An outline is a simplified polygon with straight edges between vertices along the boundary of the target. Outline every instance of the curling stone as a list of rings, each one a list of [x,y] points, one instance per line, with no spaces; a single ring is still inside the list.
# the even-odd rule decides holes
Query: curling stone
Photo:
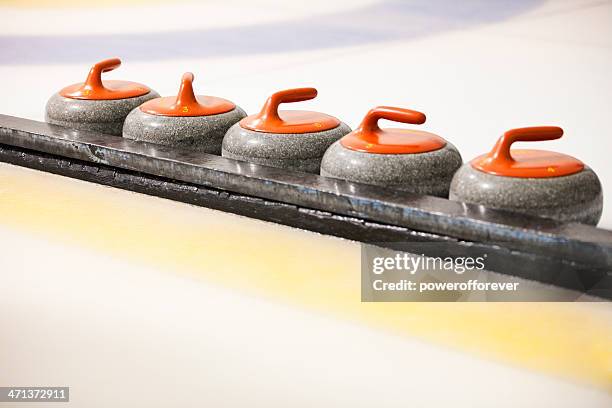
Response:
[[[90,130],[120,136],[125,119],[131,110],[149,100],[160,96],[156,92],[144,85],[133,82],[112,80],[102,81],[101,74],[115,69],[121,65],[120,59],[114,58],[96,63],[90,70],[85,82],[74,84],[64,88],[48,100],[46,107],[46,122],[76,129]]]
[[[596,174],[579,160],[570,156],[554,152],[539,150],[510,150],[511,145],[518,141],[542,141],[558,139],[564,134],[560,127],[530,127],[514,129],[506,132],[497,142],[491,152],[480,156],[463,166],[455,175],[451,185],[450,200],[481,204],[488,207],[550,218],[565,222],[579,222],[596,225],[602,214],[603,198],[601,184]]]
[[[230,158],[270,166],[312,173],[318,173],[322,156],[328,147],[351,130],[348,126],[334,117],[319,112],[303,111],[279,111],[278,107],[281,103],[305,101],[315,98],[317,94],[317,90],[313,88],[298,88],[277,92],[268,98],[260,113],[246,117],[230,128],[223,140],[222,156]]]
[[[367,184],[379,185],[413,193],[448,197],[449,187],[453,175],[462,163],[461,155],[454,146],[439,136],[428,132],[410,129],[381,129],[378,125],[379,118],[410,124],[422,124],[427,119],[423,113],[401,108],[381,106],[370,110],[357,129],[333,144],[324,155],[321,166],[321,175]]]
[[[192,151],[220,155],[222,141],[225,134],[230,127],[246,116],[245,112],[233,103],[225,99],[213,96],[195,95],[193,89],[194,74],[188,72],[183,75],[177,96],[159,98],[151,100],[132,110],[126,119],[123,131],[123,137],[139,141],[143,141],[175,147],[186,148]]]

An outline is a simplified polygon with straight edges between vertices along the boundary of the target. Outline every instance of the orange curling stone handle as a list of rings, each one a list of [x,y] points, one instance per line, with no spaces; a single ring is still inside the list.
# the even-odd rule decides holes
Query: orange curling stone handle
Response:
[[[520,141],[527,142],[555,140],[561,138],[564,132],[562,128],[554,126],[542,126],[538,127],[517,128],[508,131],[503,134],[489,153],[478,157],[471,162],[472,166],[478,170],[495,175],[522,178],[544,178],[565,176],[577,173],[584,169],[584,163],[573,157],[559,153],[541,150],[511,150],[512,144]]]
[[[340,125],[340,121],[336,118],[332,116],[317,112],[305,111],[279,111],[278,109],[280,104],[298,102],[314,99],[318,93],[316,88],[298,88],[285,90],[274,93],[268,98],[261,111],[257,114],[248,116],[240,121],[240,127],[254,131],[261,132],[287,134],[294,133],[310,133],[319,132],[335,128]]]
[[[74,99],[97,100],[105,100],[122,99],[141,96],[150,92],[150,89],[144,85],[135,82],[111,80],[102,82],[102,73],[111,71],[117,68],[122,64],[120,58],[111,58],[99,62],[92,66],[84,83],[77,83],[64,88],[60,92],[61,96]]]
[[[378,121],[381,119],[410,124],[423,124],[426,120],[426,115],[420,112],[408,109],[384,106],[380,106],[370,110],[363,119],[359,129],[362,129],[362,132],[378,132],[382,130],[378,125]]]
[[[217,97],[200,95],[196,96],[193,89],[194,73],[187,72],[182,75],[179,91],[176,97],[167,97],[157,98],[146,102],[140,106],[141,111],[150,114],[164,116],[184,117],[189,116],[206,116],[226,113],[236,108],[235,104],[225,99]]]
[[[380,154],[412,154],[423,153],[437,150],[445,146],[447,142],[442,138],[432,133],[411,129],[381,129],[377,123],[380,119],[409,124],[423,124],[426,120],[425,114],[413,110],[395,107],[380,106],[372,109],[368,112],[357,129],[341,139],[340,143],[346,148],[357,151]]]

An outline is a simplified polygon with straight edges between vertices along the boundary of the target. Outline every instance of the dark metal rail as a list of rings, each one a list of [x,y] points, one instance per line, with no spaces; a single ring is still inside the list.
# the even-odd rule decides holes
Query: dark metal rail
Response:
[[[468,253],[485,249],[496,253],[497,262],[489,269],[585,291],[602,288],[601,283],[609,281],[612,272],[612,231],[574,223],[564,224],[552,220],[514,214],[429,196],[414,195],[383,188],[236,161],[213,155],[202,154],[134,141],[99,133],[75,130],[0,114],[0,160],[99,183],[159,196],[365,242],[402,242],[411,241],[444,243],[448,253]]]

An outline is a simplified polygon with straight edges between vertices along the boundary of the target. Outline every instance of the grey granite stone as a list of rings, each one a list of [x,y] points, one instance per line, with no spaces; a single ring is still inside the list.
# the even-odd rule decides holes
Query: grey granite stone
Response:
[[[124,121],[128,114],[136,107],[149,100],[159,97],[158,93],[152,90],[148,93],[137,97],[111,100],[88,100],[68,98],[64,97],[57,93],[52,96],[47,103],[46,107],[45,120],[50,123],[76,129],[96,131],[113,135],[121,136]]]
[[[242,128],[238,122],[229,129],[223,140],[222,156],[238,160],[246,161],[258,164],[295,170],[304,172],[315,173],[319,172],[321,160],[327,148],[337,140],[351,131],[350,127],[343,123],[332,129],[319,132],[296,134],[282,134],[258,132]]]
[[[164,145],[183,148],[198,152],[220,155],[223,138],[229,128],[247,115],[239,106],[230,111],[216,115],[200,116],[165,116],[146,113],[137,107],[127,116],[123,130],[123,137],[139,141],[144,141]]]
[[[448,198],[449,187],[452,177],[462,163],[461,155],[455,147],[448,142],[443,148],[429,152],[413,154],[380,154],[361,152],[346,148],[338,141],[332,145],[324,155],[321,166],[321,175],[361,183],[378,185],[419,194],[431,195]]]
[[[581,172],[566,176],[543,178],[519,178],[498,176],[486,173],[473,168],[468,162],[456,173],[451,185],[450,200],[480,204],[487,207],[550,218],[565,222],[579,222],[587,224],[596,225],[602,215],[603,201],[603,196],[601,184],[597,176],[590,168],[586,167]]]

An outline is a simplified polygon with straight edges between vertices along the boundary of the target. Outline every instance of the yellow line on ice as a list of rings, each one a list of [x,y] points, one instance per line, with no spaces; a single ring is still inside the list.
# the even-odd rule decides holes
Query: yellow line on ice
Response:
[[[484,357],[593,385],[610,390],[612,383],[612,305],[606,303],[360,303],[360,246],[353,242],[210,210],[7,165],[0,163],[0,224],[48,238],[192,275],[199,279],[359,323],[400,335],[416,337]]]
[[[109,6],[128,6],[134,4],[142,4],[161,3],[161,0],[98,0],[94,1],[80,0],[0,0],[0,6],[5,6],[25,8],[61,8],[65,7],[88,8],[95,8]]]

